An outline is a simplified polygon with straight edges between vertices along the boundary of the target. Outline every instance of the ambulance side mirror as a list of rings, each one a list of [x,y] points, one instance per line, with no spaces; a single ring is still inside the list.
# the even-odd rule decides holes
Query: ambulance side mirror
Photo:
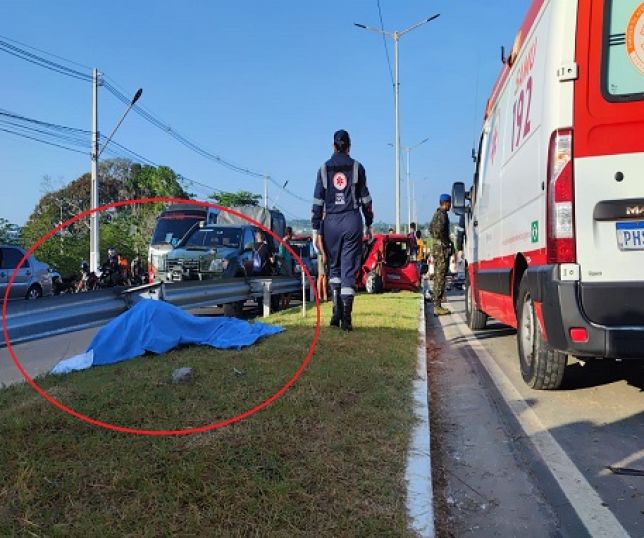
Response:
[[[459,216],[469,211],[470,207],[466,205],[466,201],[470,198],[469,193],[470,192],[466,192],[464,182],[454,182],[452,189],[452,208],[454,213]]]

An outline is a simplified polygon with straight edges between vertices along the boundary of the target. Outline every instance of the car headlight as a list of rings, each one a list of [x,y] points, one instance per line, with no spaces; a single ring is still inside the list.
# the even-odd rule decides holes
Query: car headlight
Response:
[[[167,256],[166,255],[158,254],[153,254],[152,257],[152,264],[154,268],[158,271],[165,271],[166,269]]]
[[[210,262],[209,267],[210,272],[220,273],[224,272],[227,268],[229,264],[229,260],[227,259],[215,258]]]

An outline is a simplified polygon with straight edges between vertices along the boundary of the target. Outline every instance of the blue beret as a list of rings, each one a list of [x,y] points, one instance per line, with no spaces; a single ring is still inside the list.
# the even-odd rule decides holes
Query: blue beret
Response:
[[[440,197],[440,203],[446,202],[450,202],[451,204],[451,196],[448,194],[441,194]]]

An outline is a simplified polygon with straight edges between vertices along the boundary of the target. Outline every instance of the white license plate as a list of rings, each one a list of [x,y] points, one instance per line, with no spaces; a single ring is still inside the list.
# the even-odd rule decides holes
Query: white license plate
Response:
[[[644,221],[637,221],[635,222],[621,222],[616,224],[618,245],[621,250],[644,250]]]

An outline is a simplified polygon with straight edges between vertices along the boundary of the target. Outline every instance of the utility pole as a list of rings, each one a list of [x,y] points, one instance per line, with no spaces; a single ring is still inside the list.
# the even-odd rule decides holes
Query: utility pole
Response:
[[[354,23],[355,26],[384,36],[393,38],[394,42],[394,84],[395,118],[395,223],[396,233],[400,233],[400,182],[401,178],[400,161],[400,101],[399,88],[400,84],[399,79],[399,42],[400,38],[412,31],[438,18],[440,14],[424,19],[402,31],[389,32],[379,28],[370,27],[363,24]]]
[[[410,156],[411,148],[406,148],[406,172],[407,192],[408,204],[407,202],[408,216],[408,234],[410,231],[410,225],[412,221],[412,207],[411,209],[412,201],[410,179]]]
[[[97,109],[99,77],[98,69],[94,68],[92,74],[92,102],[93,106],[92,115],[92,135],[91,158],[91,192],[90,207],[94,210],[99,207],[99,192],[98,165],[99,157],[106,148],[128,113],[136,103],[142,94],[142,89],[137,90],[127,109],[121,117],[100,150],[99,149],[100,134],[98,130],[98,113]],[[94,272],[98,270],[100,263],[100,245],[99,222],[99,214],[95,211],[90,218],[90,270]]]
[[[412,210],[412,214],[413,220],[417,225],[417,229],[419,229],[418,223],[417,208],[415,193],[415,181],[411,181]]]
[[[99,205],[98,164],[99,146],[98,113],[97,108],[99,73],[95,67],[92,72],[92,133],[91,156],[91,191],[90,206],[94,211]],[[100,247],[99,224],[99,216],[97,212],[93,212],[90,217],[90,271],[97,271],[100,264]]]

